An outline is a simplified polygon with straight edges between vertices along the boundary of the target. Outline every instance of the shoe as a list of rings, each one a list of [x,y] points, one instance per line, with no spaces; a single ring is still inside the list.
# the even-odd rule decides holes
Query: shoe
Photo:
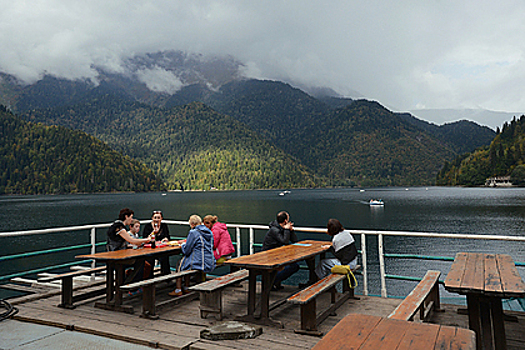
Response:
[[[278,291],[284,289],[284,286],[280,285],[273,285],[271,289],[271,291]]]
[[[128,295],[130,296],[134,296],[138,294],[142,293],[142,288],[140,288],[134,291],[128,291]]]
[[[173,291],[168,293],[170,297],[171,296],[174,297],[178,297],[183,295],[183,291],[179,290],[177,291],[178,290],[173,290]]]
[[[188,289],[183,288],[182,291],[183,294],[186,295],[190,293],[191,291]]]

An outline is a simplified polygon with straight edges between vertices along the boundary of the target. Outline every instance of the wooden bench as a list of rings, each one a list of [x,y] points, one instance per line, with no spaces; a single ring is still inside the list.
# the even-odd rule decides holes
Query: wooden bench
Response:
[[[199,292],[200,302],[200,314],[201,318],[206,318],[208,314],[214,314],[217,320],[222,320],[223,315],[222,310],[222,292],[225,288],[248,278],[249,274],[249,270],[238,270],[227,275],[221,276],[203,283],[190,287],[190,290],[197,291]]]
[[[432,310],[440,310],[439,283],[440,271],[429,270],[418,284],[388,317],[389,318],[409,321],[413,321],[416,314],[419,310],[421,321],[426,321],[429,315]]]
[[[299,304],[301,308],[300,310],[301,326],[300,330],[295,330],[296,333],[322,336],[323,333],[318,331],[317,326],[347,300],[351,298],[359,299],[354,296],[354,289],[350,288],[347,275],[339,274],[331,274],[312,285],[304,289],[288,298],[287,302],[294,304]],[[325,291],[330,291],[331,295],[331,306],[317,317],[316,302],[316,298]],[[343,282],[343,294],[337,299],[336,285],[340,282]],[[361,266],[357,266],[352,272],[357,271]]]
[[[38,280],[42,282],[47,282],[56,280],[61,279],[61,303],[57,306],[69,309],[75,308],[74,303],[78,301],[105,294],[105,289],[99,289],[95,290],[79,295],[73,296],[73,278],[79,276],[91,274],[98,272],[106,271],[106,267],[102,266],[102,267],[93,268],[69,272],[53,276],[43,277]]]
[[[158,315],[156,313],[156,298],[155,289],[157,284],[164,282],[168,282],[177,278],[202,273],[198,270],[185,270],[179,272],[163,275],[149,279],[124,285],[119,288],[123,291],[133,291],[142,288],[143,292],[142,312],[141,317],[152,319],[158,319]],[[183,296],[176,299],[191,297],[193,296]]]

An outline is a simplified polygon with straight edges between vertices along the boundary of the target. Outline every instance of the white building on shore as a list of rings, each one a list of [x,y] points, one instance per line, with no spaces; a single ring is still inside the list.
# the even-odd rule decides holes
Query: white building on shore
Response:
[[[485,183],[485,186],[492,187],[510,187],[512,186],[512,182],[510,180],[510,176],[499,176],[501,177],[496,177],[488,178]]]

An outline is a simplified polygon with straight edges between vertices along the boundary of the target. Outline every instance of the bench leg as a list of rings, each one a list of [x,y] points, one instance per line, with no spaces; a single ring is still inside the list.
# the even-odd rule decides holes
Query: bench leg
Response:
[[[148,285],[143,287],[143,311],[141,317],[153,319],[157,319],[160,317],[156,313],[155,301],[156,297],[155,292],[155,285]]]
[[[208,314],[214,314],[217,320],[222,320],[222,291],[220,290],[210,292],[200,292],[200,312],[201,318],[206,318]]]
[[[61,294],[61,302],[58,306],[69,309],[73,309],[74,308],[73,301],[73,278],[71,277],[64,277],[63,279],[62,277]]]
[[[310,331],[317,331],[316,318],[316,299],[314,298],[309,302],[305,304],[301,305],[301,330]]]

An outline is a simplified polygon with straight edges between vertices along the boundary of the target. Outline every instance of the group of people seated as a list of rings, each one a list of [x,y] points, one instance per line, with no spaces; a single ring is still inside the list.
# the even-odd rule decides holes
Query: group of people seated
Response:
[[[207,215],[202,219],[197,215],[192,215],[189,219],[190,230],[185,240],[177,241],[180,245],[182,254],[177,270],[181,271],[191,269],[198,270],[205,273],[210,272],[230,258],[235,251],[226,224],[218,222],[217,216]],[[120,210],[119,217],[110,227],[107,232],[107,250],[111,251],[139,247],[146,244],[166,243],[170,241],[168,225],[162,222],[163,217],[161,211],[153,211],[150,224],[145,225],[141,238],[139,238],[140,222],[133,218],[134,212],[128,208]],[[336,265],[348,265],[353,269],[357,263],[357,251],[354,238],[342,225],[337,219],[329,219],[327,226],[327,234],[332,237],[332,243],[329,251],[333,254],[333,258],[322,259],[315,270],[317,276],[320,280],[331,273],[331,268]],[[277,215],[275,220],[270,223],[262,245],[263,251],[298,242],[290,216],[286,211],[281,211]],[[155,259],[148,259],[144,262],[139,259],[129,265],[130,271],[123,284],[134,282],[153,277],[153,268],[155,264]],[[276,274],[272,290],[279,290],[283,288],[282,283],[300,269],[298,263],[292,263]],[[181,279],[176,279],[176,289],[169,293],[170,296],[179,296],[187,293],[187,287],[189,283],[189,275],[186,279],[184,286]],[[171,270],[169,258],[159,258],[161,274],[170,274]],[[129,231],[125,228],[129,225]]]
[[[205,216],[203,221],[199,215],[192,215],[189,219],[190,230],[185,240],[176,241],[181,247],[182,257],[179,262],[178,271],[193,269],[201,271],[205,273],[213,271],[216,267],[231,257],[235,250],[229,233],[225,224],[218,222],[217,216],[209,215]],[[127,207],[120,211],[118,219],[110,227],[107,232],[107,250],[112,251],[131,248],[138,248],[146,244],[157,245],[170,242],[170,235],[168,225],[162,222],[163,217],[161,211],[153,211],[151,223],[145,225],[142,236],[144,238],[139,238],[140,222],[133,218],[135,212]],[[153,277],[153,269],[156,260],[152,258],[145,261],[138,259],[128,266],[126,277],[124,284],[134,282]],[[159,258],[161,275],[170,274],[171,270],[169,257]],[[187,292],[182,285],[182,279],[176,279],[176,290],[168,293],[172,296],[179,296]],[[125,230],[128,225],[129,231]],[[187,280],[185,287],[189,284]]]

